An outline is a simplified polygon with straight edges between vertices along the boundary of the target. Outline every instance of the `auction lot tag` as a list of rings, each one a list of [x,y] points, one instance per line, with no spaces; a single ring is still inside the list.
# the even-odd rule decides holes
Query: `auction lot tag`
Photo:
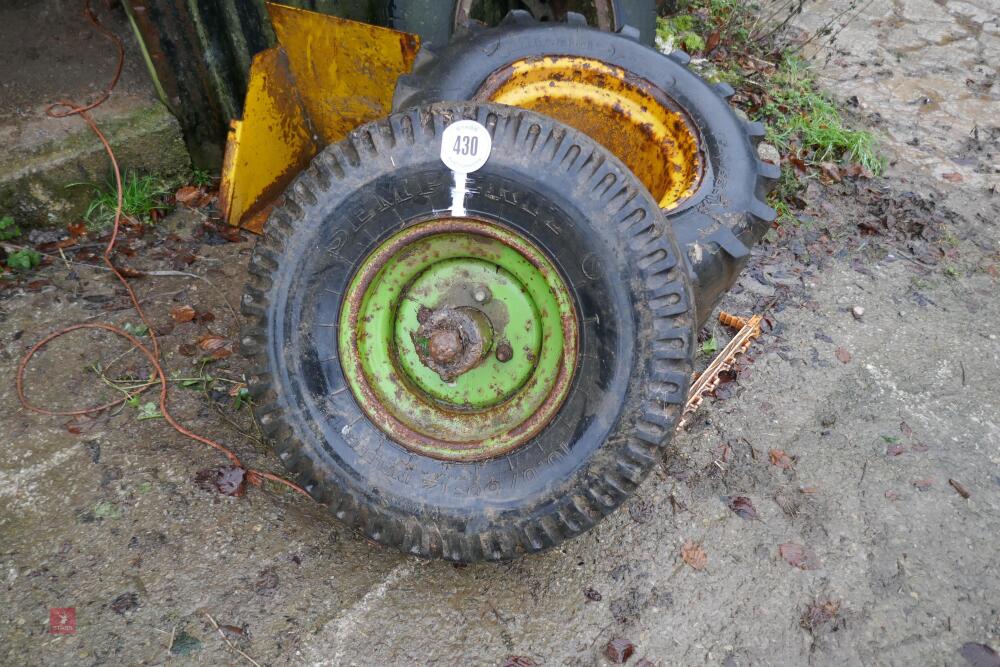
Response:
[[[454,173],[454,185],[452,192],[451,214],[456,217],[466,216],[464,201],[467,192],[467,175],[481,168],[487,161],[492,149],[492,139],[487,129],[478,122],[471,120],[460,120],[448,126],[442,134],[440,157],[443,163]]]
[[[481,124],[473,120],[460,120],[448,126],[442,134],[441,159],[448,168],[455,172],[468,174],[480,169],[486,162],[491,152],[492,146],[492,139],[487,129]]]

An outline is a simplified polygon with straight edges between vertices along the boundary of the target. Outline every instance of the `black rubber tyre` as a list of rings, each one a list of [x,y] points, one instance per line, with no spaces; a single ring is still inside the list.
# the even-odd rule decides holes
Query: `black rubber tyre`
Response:
[[[448,44],[453,35],[456,0],[379,0],[376,4],[376,14],[380,24],[399,30],[418,34],[424,46],[442,47]],[[615,31],[630,25],[629,30],[636,30],[642,43],[652,46],[655,40],[656,22],[656,11],[655,0],[611,0]]]
[[[250,278],[241,306],[249,321],[240,343],[257,368],[248,376],[257,418],[296,481],[343,522],[379,542],[419,556],[462,561],[503,560],[549,548],[592,527],[636,489],[670,441],[684,404],[692,370],[694,320],[689,282],[678,258],[678,247],[654,202],[623,164],[589,138],[547,117],[500,105],[468,104],[413,109],[358,128],[345,141],[326,147],[287,189],[282,203],[271,214],[249,264]],[[531,441],[505,455],[480,462],[448,462],[418,455],[390,440],[366,418],[347,387],[336,351],[340,296],[361,260],[386,237],[421,220],[450,215],[452,174],[439,160],[441,131],[460,118],[477,119],[495,138],[491,157],[483,168],[469,176],[468,215],[513,229],[544,249],[559,269],[574,298],[580,327],[579,360],[569,394],[555,419]]]
[[[780,174],[779,166],[759,161],[755,147],[766,131],[761,123],[740,120],[728,103],[734,89],[726,83],[712,85],[686,68],[690,58],[681,51],[666,56],[623,35],[611,34],[576,24],[539,24],[521,15],[503,26],[455,40],[447,49],[422,56],[411,74],[398,79],[393,105],[396,110],[433,102],[473,100],[490,74],[515,61],[545,55],[589,57],[624,69],[664,91],[687,114],[700,133],[706,168],[701,186],[695,194],[666,216],[684,250],[694,284],[699,326],[703,324],[749,259],[749,249],[762,238],[775,218],[775,212],[764,200]]]

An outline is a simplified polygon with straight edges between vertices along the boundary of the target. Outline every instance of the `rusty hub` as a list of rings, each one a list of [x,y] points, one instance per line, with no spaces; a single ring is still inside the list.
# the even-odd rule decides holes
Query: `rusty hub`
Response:
[[[460,375],[469,371],[478,365],[491,350],[493,335],[492,325],[486,315],[477,309],[464,307],[456,308],[445,307],[431,312],[412,336],[417,354],[423,364],[435,372],[445,382],[451,382]]]

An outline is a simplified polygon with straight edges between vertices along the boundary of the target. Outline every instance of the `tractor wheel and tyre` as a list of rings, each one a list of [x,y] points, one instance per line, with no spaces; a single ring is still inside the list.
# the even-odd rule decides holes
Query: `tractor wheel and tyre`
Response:
[[[582,131],[620,158],[646,187],[661,206],[683,249],[694,285],[698,325],[706,320],[749,259],[749,249],[767,232],[776,214],[764,200],[779,175],[779,166],[760,161],[755,146],[765,132],[762,124],[739,119],[727,101],[734,91],[727,83],[712,85],[687,68],[688,56],[680,51],[666,56],[629,38],[633,30],[615,34],[589,28],[582,16],[570,14],[562,25],[537,23],[526,12],[512,12],[502,26],[455,39],[447,48],[419,53],[413,72],[398,79],[393,104],[395,110],[433,103],[469,100],[500,103],[537,111]]]
[[[403,31],[418,34],[424,46],[444,47],[455,35],[461,35],[473,26],[494,26],[512,10],[520,10],[533,19],[542,22],[564,21],[570,9],[591,25],[605,31],[615,32],[629,25],[629,31],[636,31],[641,42],[650,46],[654,45],[656,28],[656,0],[594,0],[590,2],[551,2],[547,0],[381,0],[376,5],[377,17],[382,25]]]
[[[681,415],[692,370],[694,312],[691,287],[674,238],[655,201],[624,164],[583,133],[535,113],[485,102],[415,108],[358,128],[346,139],[323,150],[291,185],[271,215],[250,262],[250,280],[241,305],[250,322],[241,343],[257,367],[248,379],[258,420],[296,481],[339,519],[375,541],[420,556],[460,561],[503,560],[549,548],[592,527],[630,495],[660,458]],[[455,212],[452,189],[456,176],[441,161],[442,132],[461,119],[477,120],[492,136],[492,153],[483,167],[469,175],[463,209]]]

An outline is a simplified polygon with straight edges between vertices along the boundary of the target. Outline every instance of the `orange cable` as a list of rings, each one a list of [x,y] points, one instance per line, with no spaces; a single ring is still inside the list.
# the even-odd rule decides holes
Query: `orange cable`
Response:
[[[155,370],[154,378],[134,392],[139,394],[156,384],[160,385],[159,405],[161,414],[176,431],[189,438],[207,445],[221,452],[234,465],[246,471],[246,481],[259,486],[266,479],[281,483],[309,498],[308,492],[294,483],[269,472],[246,468],[234,452],[220,443],[191,431],[174,419],[167,408],[168,394],[167,376],[161,365],[159,342],[132,287],[112,261],[120,227],[123,204],[123,188],[120,168],[110,144],[89,113],[107,100],[119,81],[123,68],[125,54],[123,40],[102,25],[92,10],[89,0],[84,0],[84,15],[94,28],[114,43],[118,52],[118,61],[115,73],[108,86],[89,104],[79,105],[70,100],[61,100],[46,107],[46,115],[55,118],[63,118],[78,114],[101,141],[113,167],[117,192],[117,202],[112,233],[102,256],[104,262],[125,288],[136,312],[147,328],[152,346],[151,350],[130,333],[114,325],[102,323],[80,323],[51,332],[30,348],[18,365],[15,384],[19,400],[24,408],[38,413],[55,416],[73,416],[96,413],[124,402],[125,398],[94,407],[72,410],[53,410],[32,404],[27,398],[24,387],[24,377],[27,365],[34,355],[56,338],[81,329],[96,329],[110,332],[125,339],[145,356]]]

